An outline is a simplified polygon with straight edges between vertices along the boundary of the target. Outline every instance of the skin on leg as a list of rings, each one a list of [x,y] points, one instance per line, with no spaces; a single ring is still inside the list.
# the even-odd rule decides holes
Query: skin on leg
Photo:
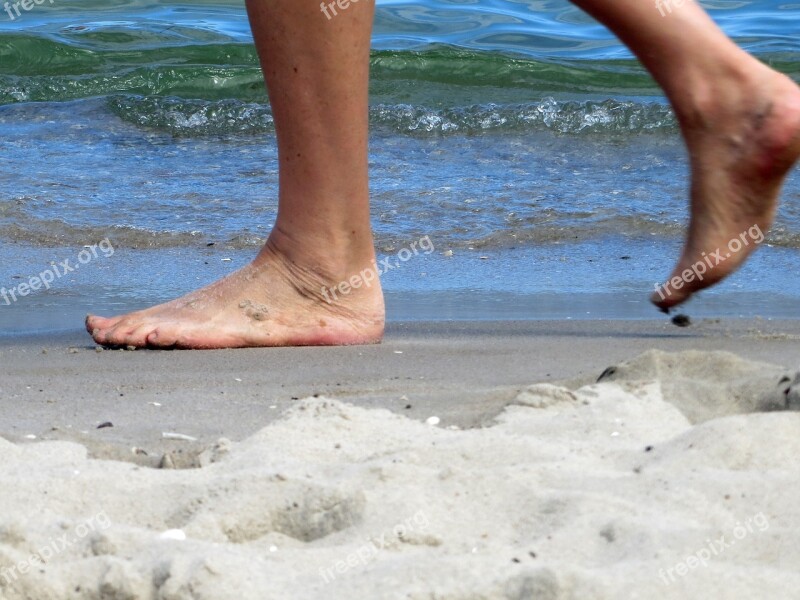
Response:
[[[384,303],[379,283],[359,289],[330,303],[322,293],[373,265],[375,258],[369,211],[368,166],[368,82],[370,39],[375,0],[362,0],[332,19],[325,18],[317,2],[292,0],[247,0],[247,8],[274,115],[279,157],[279,210],[273,232],[254,262],[214,284],[161,306],[109,319],[89,315],[86,328],[99,344],[142,347],[211,348],[299,345],[334,345],[376,343],[383,337]]]
[[[664,90],[676,113],[689,152],[692,173],[691,190],[691,216],[687,240],[682,254],[669,280],[679,277],[681,287],[669,286],[669,294],[653,293],[652,301],[664,311],[686,300],[694,293],[719,281],[739,267],[757,245],[752,243],[727,258],[729,242],[755,226],[765,233],[773,221],[783,180],[800,155],[800,89],[788,78],[770,69],[734,44],[695,1],[688,0],[681,6],[671,3],[671,11],[648,0],[572,0],[578,5],[612,30],[637,56]],[[708,269],[701,280],[684,273],[720,249],[725,260]]]

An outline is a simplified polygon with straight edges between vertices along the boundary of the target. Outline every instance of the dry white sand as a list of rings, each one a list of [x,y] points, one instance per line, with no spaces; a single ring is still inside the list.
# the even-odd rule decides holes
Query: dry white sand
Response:
[[[155,470],[128,463],[88,458],[85,447],[65,441],[18,445],[0,440],[0,596],[4,599],[338,599],[427,598],[446,599],[800,598],[800,414],[759,411],[800,407],[800,376],[780,367],[745,361],[727,353],[654,351],[606,372],[599,383],[575,390],[544,384],[530,386],[487,427],[461,431],[412,420],[385,410],[365,409],[323,398],[305,400],[269,426],[239,444],[222,440],[204,454],[202,469]]]

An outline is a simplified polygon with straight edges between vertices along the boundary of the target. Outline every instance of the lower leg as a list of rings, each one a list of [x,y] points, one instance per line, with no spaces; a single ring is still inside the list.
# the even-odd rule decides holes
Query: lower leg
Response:
[[[289,0],[247,0],[247,8],[270,97],[276,128],[280,174],[279,211],[275,226],[264,248],[251,265],[216,283],[165,305],[111,319],[88,317],[87,328],[99,344],[195,348],[368,343],[381,340],[385,309],[378,279],[342,295],[331,290],[372,266],[375,257],[370,226],[367,170],[368,82],[370,35],[375,2],[364,0],[329,20],[315,3]]]
[[[332,266],[365,267],[375,257],[370,227],[367,146],[368,130],[368,88],[370,36],[375,2],[367,1],[355,4],[332,20],[327,19],[316,3],[287,0],[247,0],[247,7],[270,98],[278,139],[280,186],[279,210],[273,237],[283,237],[305,253],[318,252],[321,263],[332,262]],[[346,276],[350,272],[344,271],[335,275]]]
[[[572,0],[611,29],[628,45],[663,88],[675,111],[689,152],[692,171],[690,227],[685,248],[668,283],[653,295],[653,302],[664,309],[681,303],[695,292],[719,281],[740,266],[757,244],[746,235],[748,243],[740,251],[730,252],[727,244],[755,226],[765,233],[772,222],[783,180],[800,155],[800,90],[791,80],[767,67],[735,45],[693,0],[686,0],[679,5],[671,0]],[[701,261],[706,267],[706,272],[696,276]],[[719,249],[718,258],[708,260]]]

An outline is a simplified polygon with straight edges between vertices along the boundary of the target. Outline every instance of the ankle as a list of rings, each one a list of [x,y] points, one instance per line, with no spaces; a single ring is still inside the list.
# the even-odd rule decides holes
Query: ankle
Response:
[[[729,57],[721,63],[706,67],[700,65],[684,74],[678,87],[669,91],[669,96],[679,122],[684,130],[699,131],[716,128],[722,123],[728,122],[733,118],[740,118],[746,116],[754,110],[759,111],[757,91],[765,89],[769,81],[776,73],[749,55]]]
[[[368,232],[364,238],[355,238],[351,235],[331,236],[324,238],[304,234],[292,235],[276,224],[261,252],[256,259],[257,262],[268,257],[277,258],[284,264],[303,271],[318,283],[330,286],[334,286],[365,270],[374,268],[376,258],[371,233]]]

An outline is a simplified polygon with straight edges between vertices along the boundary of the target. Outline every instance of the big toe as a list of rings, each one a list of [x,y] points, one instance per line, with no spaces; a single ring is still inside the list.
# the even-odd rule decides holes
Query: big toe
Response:
[[[687,243],[687,247],[668,280],[659,286],[651,296],[651,302],[665,311],[686,301],[699,291],[714,285],[726,278],[741,267],[755,248],[764,238],[761,227],[753,226],[750,230],[737,234],[738,229],[732,229],[733,233],[730,237],[719,235],[708,235],[703,238],[718,243],[713,250],[699,251],[695,250],[699,245],[691,240]],[[715,244],[704,244],[708,249]]]
[[[114,318],[108,318],[92,315],[87,315],[85,322],[85,326],[88,332],[94,336],[94,332],[98,330],[106,330],[112,328],[118,320]]]
[[[147,339],[149,334],[154,330],[157,324],[146,320],[136,320],[128,318],[121,318],[113,326],[102,329],[94,329],[91,333],[96,342],[105,346],[112,346],[116,347],[120,346],[142,348],[146,347],[148,343]]]
[[[681,304],[688,300],[693,294],[711,284],[708,283],[704,285],[696,280],[687,282],[683,275],[684,271],[677,269],[672,276],[664,283],[656,287],[656,291],[651,295],[650,300],[653,304],[666,313],[672,308]]]

